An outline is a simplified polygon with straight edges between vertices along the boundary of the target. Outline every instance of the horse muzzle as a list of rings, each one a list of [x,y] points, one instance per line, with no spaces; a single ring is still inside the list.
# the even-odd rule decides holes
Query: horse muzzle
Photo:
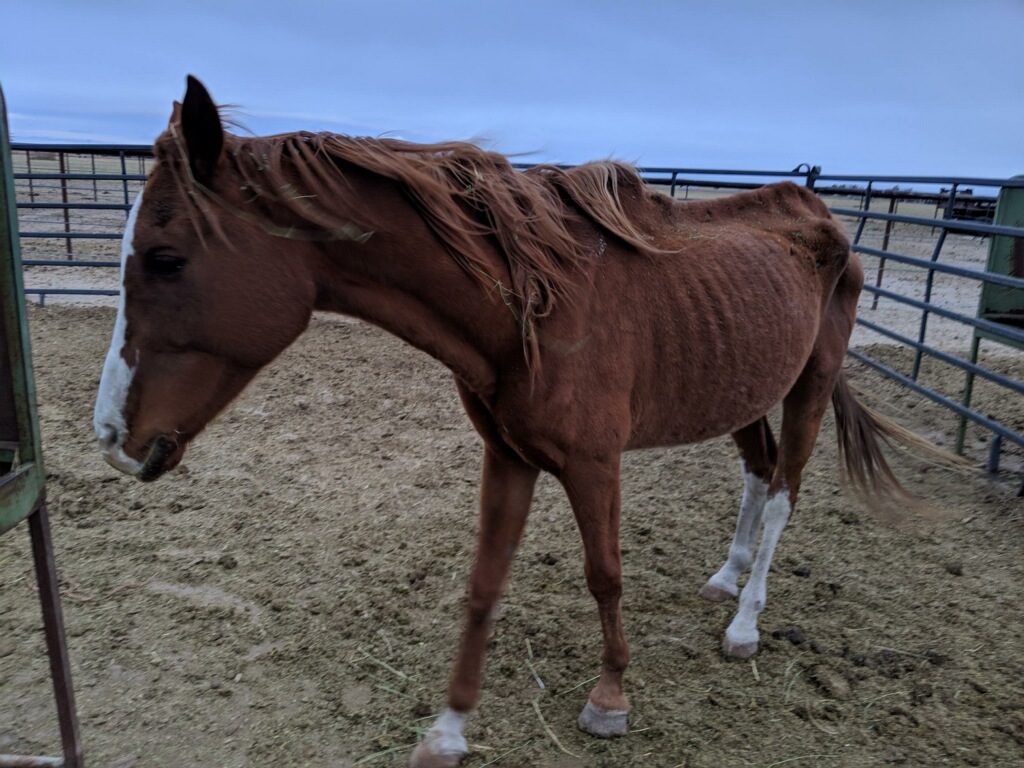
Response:
[[[121,441],[114,439],[101,440],[104,460],[117,470],[145,482],[156,480],[179,463],[183,455],[185,446],[183,441],[175,440],[165,435],[159,435],[149,442],[144,450],[145,457],[141,461],[133,458],[127,454]]]
[[[154,481],[178,464],[184,451],[184,445],[164,435],[158,435],[149,445],[147,456],[136,475],[138,479],[144,482]]]

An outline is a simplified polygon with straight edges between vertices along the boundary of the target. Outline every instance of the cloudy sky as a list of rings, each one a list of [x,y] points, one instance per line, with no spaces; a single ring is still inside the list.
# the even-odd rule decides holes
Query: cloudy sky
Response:
[[[804,161],[821,165],[829,172],[950,173],[1002,176],[1024,172],[1024,66],[1020,58],[1024,0],[734,0],[618,0],[477,0],[383,0],[333,3],[296,0],[176,0],[172,3],[119,0],[3,0],[0,72],[15,140],[149,143],[166,123],[172,100],[181,98],[187,72],[201,77],[219,102],[238,105],[240,119],[257,134],[303,128],[375,135],[386,133],[414,140],[472,139],[528,159],[573,162],[610,156],[645,165],[789,169]]]

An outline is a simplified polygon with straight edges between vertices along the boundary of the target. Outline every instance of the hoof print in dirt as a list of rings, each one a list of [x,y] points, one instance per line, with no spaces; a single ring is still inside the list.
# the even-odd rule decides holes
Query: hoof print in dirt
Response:
[[[237,567],[238,562],[235,556],[225,553],[219,557],[218,562],[219,565],[226,570],[231,570]]]
[[[821,691],[831,698],[840,701],[848,699],[851,693],[850,684],[842,674],[833,668],[823,665],[818,665],[812,669],[810,678]]]

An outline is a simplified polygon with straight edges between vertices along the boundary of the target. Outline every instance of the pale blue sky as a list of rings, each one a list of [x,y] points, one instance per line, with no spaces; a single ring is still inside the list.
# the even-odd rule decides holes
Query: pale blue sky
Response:
[[[527,159],[574,162],[610,156],[647,165],[788,169],[807,161],[832,172],[951,173],[1001,176],[1024,172],[1024,66],[1020,58],[1024,13],[1023,0],[801,0],[696,2],[575,0],[318,2],[249,0],[180,0],[152,3],[117,0],[6,0],[1,6],[0,72],[15,140],[150,142],[165,125],[172,99],[181,99],[187,72],[201,77],[218,101],[239,105],[241,119],[258,134],[304,128],[374,135],[387,132],[414,140],[475,139],[505,152],[533,152]]]

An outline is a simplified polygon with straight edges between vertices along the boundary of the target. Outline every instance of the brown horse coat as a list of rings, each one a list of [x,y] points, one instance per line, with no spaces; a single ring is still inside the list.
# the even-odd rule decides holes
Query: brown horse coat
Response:
[[[467,413],[484,441],[479,544],[469,588],[467,619],[449,690],[449,705],[412,758],[418,768],[455,765],[466,751],[463,720],[478,701],[489,622],[526,520],[538,471],[554,473],[566,489],[583,537],[587,583],[597,602],[604,640],[602,673],[580,717],[580,727],[600,737],[625,733],[628,705],[622,682],[629,655],[621,618],[619,461],[623,450],[698,441],[731,432],[744,463],[744,495],[729,559],[700,592],[712,600],[737,597],[739,575],[753,568],[723,646],[729,656],[755,652],[770,560],[797,496],[802,472],[830,399],[836,408],[840,446],[852,477],[881,492],[897,488],[878,447],[878,436],[914,441],[859,404],[839,374],[864,274],[841,229],[812,192],[787,182],[717,200],[681,203],[646,188],[633,169],[612,162],[515,172],[503,157],[466,144],[418,145],[317,133],[246,139],[224,133],[217,109],[202,85],[190,77],[188,94],[156,146],[156,166],[132,212],[124,240],[122,302],[97,401],[95,427],[109,462],[146,481],[176,466],[193,437],[305,329],[314,310],[340,312],[375,323],[438,359],[452,370]],[[765,416],[780,401],[785,406],[777,445]]]
[[[620,450],[693,442],[729,433],[757,421],[790,390],[812,354],[835,288],[851,260],[847,240],[822,203],[808,190],[786,182],[716,201],[680,204],[645,188],[634,178],[619,180],[620,200],[629,219],[642,231],[656,233],[650,244],[664,252],[640,256],[582,222],[577,235],[597,256],[586,268],[591,289],[544,324],[542,373],[530,398],[528,377],[503,383],[491,409],[500,422],[514,421],[531,434],[520,437],[509,425],[511,442],[529,453],[542,452],[530,460],[554,472],[574,450]],[[859,271],[855,265],[844,277],[856,293]],[[596,409],[615,418],[596,421],[588,415]]]

